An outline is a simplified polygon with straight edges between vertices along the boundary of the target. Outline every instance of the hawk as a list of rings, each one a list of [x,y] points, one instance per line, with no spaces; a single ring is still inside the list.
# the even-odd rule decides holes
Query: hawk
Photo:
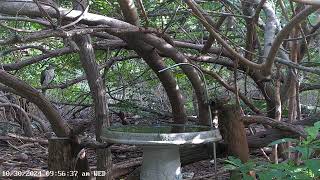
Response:
[[[40,82],[42,87],[46,87],[47,86],[51,83],[54,78],[55,74],[55,65],[51,64],[49,64],[49,66],[41,72],[41,77]],[[44,95],[46,90],[46,89],[43,89],[42,91]]]

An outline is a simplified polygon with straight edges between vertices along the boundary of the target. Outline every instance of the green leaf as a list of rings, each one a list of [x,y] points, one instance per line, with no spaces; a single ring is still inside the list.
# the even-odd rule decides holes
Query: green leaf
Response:
[[[287,175],[287,173],[285,171],[276,169],[272,169],[270,174],[269,179],[271,179],[275,178],[280,180],[285,179],[285,178]]]
[[[240,159],[236,158],[232,156],[228,156],[228,159],[224,161],[235,166],[239,167],[243,165]]]
[[[245,174],[252,170],[256,166],[254,162],[250,161],[246,163],[239,167],[240,171],[244,174]]]
[[[257,173],[260,180],[268,180],[273,179],[270,177],[273,177],[271,172],[265,172],[261,173]]]
[[[315,127],[308,127],[304,129],[306,130],[304,131],[306,131],[308,135],[308,139],[311,140],[317,139],[315,138],[317,137],[319,130],[319,128]]]
[[[224,164],[224,169],[228,171],[234,170],[238,168],[238,167],[231,164],[226,164],[225,166]]]
[[[312,180],[313,178],[309,176],[311,175],[304,172],[297,172],[299,173],[294,173],[292,174],[290,179],[303,180]]]
[[[320,129],[320,121],[317,121],[319,122],[314,123],[314,127],[316,127],[316,128]]]
[[[306,159],[310,157],[309,156],[313,153],[314,150],[309,147],[297,146],[298,147],[293,147],[292,149],[293,151],[297,151],[301,153],[302,155],[302,159]]]
[[[310,143],[316,145],[320,146],[320,139],[312,141],[312,143]]]
[[[254,180],[254,178],[253,177],[246,174],[243,174],[243,180]]]
[[[305,163],[308,169],[309,168],[315,175],[316,176],[320,176],[320,160],[318,159],[309,159],[305,161]]]
[[[290,166],[285,162],[277,164],[270,164],[269,167],[273,169],[281,170],[285,170],[290,168]]]

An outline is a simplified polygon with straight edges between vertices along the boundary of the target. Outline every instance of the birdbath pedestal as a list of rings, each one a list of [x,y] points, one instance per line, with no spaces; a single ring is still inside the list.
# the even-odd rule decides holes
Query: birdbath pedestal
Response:
[[[211,142],[215,142],[221,140],[221,136],[219,130],[204,126],[183,126],[184,131],[180,133],[171,133],[173,128],[178,126],[169,125],[145,126],[134,125],[115,127],[104,128],[103,132],[102,139],[111,143],[123,144],[138,145],[143,147],[143,158],[140,176],[141,180],[182,180],[180,157],[179,150],[179,145],[194,144],[199,144]]]

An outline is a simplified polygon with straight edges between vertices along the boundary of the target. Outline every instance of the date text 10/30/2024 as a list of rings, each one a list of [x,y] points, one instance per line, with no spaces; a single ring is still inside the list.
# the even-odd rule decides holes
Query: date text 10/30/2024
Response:
[[[71,177],[84,176],[88,177],[89,176],[105,176],[107,172],[103,171],[97,171],[87,172],[83,172],[80,174],[79,175],[78,171],[40,171],[32,171],[26,170],[28,171],[2,171],[2,172],[1,176],[6,177],[18,177],[28,176],[37,177],[50,176]]]

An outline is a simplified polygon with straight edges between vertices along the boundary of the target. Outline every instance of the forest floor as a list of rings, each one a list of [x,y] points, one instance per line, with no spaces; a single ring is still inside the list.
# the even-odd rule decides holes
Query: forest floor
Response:
[[[30,142],[23,140],[16,134],[9,134],[6,136],[0,136],[0,171],[0,179],[42,179],[40,178],[27,178],[9,177],[7,178],[1,177],[6,172],[14,173],[15,176],[21,176],[26,174],[24,173],[34,173],[35,175],[40,174],[45,175],[45,173],[48,168],[47,162],[48,158],[48,145],[45,136],[41,134],[36,135],[38,142]],[[132,169],[134,169],[141,164],[142,150],[140,147],[116,144],[116,145],[111,146],[112,156],[114,166],[121,166],[127,163],[133,164]],[[208,159],[191,164],[182,167],[182,172],[185,179],[214,179],[215,176],[214,171],[214,166]],[[221,180],[228,179],[229,173],[223,168],[225,159],[219,158],[217,160],[217,179]],[[87,149],[87,156],[92,170],[95,170],[96,159],[95,154],[93,149]],[[116,179],[126,179],[126,175],[121,177]],[[87,135],[93,136],[91,131]],[[257,154],[253,157],[257,159]]]
[[[6,141],[0,140],[0,171],[4,176],[4,172],[8,172],[15,173],[10,176],[5,178],[0,176],[0,179],[41,179],[39,178],[34,178],[18,177],[26,174],[22,173],[34,173],[36,176],[40,174],[45,175],[46,171],[48,168],[47,164],[48,156],[48,146],[43,144],[37,143],[24,142],[16,138],[15,139]],[[182,172],[185,179],[211,179],[215,176],[214,171],[214,167],[210,160],[205,160],[187,165],[182,168]],[[133,161],[141,161],[142,151],[139,147],[124,145],[113,145],[113,153],[112,158],[115,165],[124,163],[125,162],[130,162],[130,158]],[[223,168],[223,159],[218,159],[218,167],[217,176],[219,180],[228,179],[228,173]],[[87,156],[92,170],[95,170],[95,164],[96,160],[94,152],[92,149],[87,149]],[[126,176],[122,177],[116,179],[125,179]],[[129,151],[125,150],[129,148]]]

